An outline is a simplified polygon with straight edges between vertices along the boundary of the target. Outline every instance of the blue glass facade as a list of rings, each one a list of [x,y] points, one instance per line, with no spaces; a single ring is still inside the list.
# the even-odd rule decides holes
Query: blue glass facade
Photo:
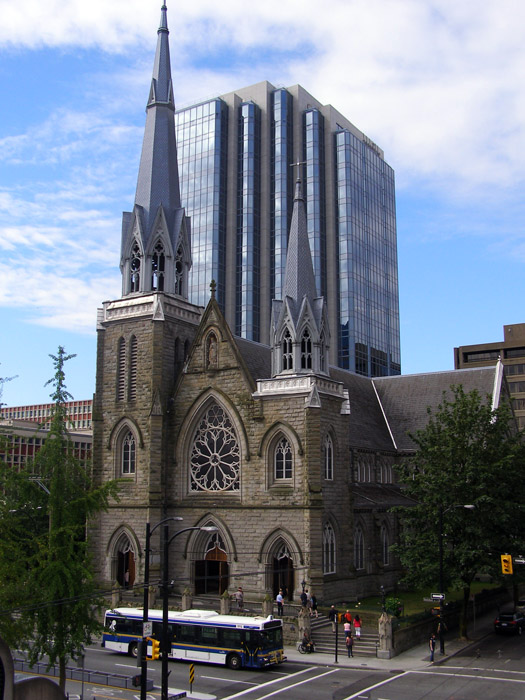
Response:
[[[259,303],[260,283],[260,170],[261,166],[260,157],[261,146],[260,125],[260,108],[250,101],[241,105],[239,109],[238,130],[238,180],[237,203],[237,255],[236,278],[236,334],[247,339],[258,341],[260,337],[260,307]]]
[[[338,365],[366,376],[382,376],[400,373],[398,289],[394,172],[374,149],[345,129],[335,134],[335,155],[337,203],[338,275],[339,282],[338,305],[339,328]]]
[[[289,230],[293,205],[294,187],[294,174],[292,166],[293,160],[293,100],[291,94],[282,88],[273,92],[271,98],[271,161],[270,165],[271,211],[270,229],[271,273],[271,299],[281,299],[286,261]]]
[[[318,295],[326,296],[326,211],[325,188],[325,151],[324,116],[316,109],[309,109],[303,114],[304,132],[304,156],[306,176],[306,185],[305,189],[307,218],[307,226]]]
[[[176,121],[182,204],[191,218],[192,266],[188,296],[192,302],[205,306],[210,296],[209,286],[212,279],[217,281],[217,297],[230,326],[240,337],[269,344],[271,300],[281,298],[297,168],[291,164],[301,160],[309,239],[318,293],[326,298],[331,335],[329,362],[367,376],[400,374],[400,350],[394,172],[384,160],[382,151],[332,107],[322,105],[299,86],[277,89],[266,81],[177,112]]]
[[[220,99],[216,99],[181,111],[176,114],[176,132],[181,188],[181,201],[191,219],[191,242],[192,264],[189,283],[189,297],[191,302],[205,306],[210,297],[210,283],[213,278],[217,284],[216,296],[220,305],[224,308],[225,288],[226,214],[227,140],[228,106]]]

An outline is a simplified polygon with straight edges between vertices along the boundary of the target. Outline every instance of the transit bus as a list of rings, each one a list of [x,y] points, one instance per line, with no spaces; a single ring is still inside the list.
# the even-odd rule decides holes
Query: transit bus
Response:
[[[168,612],[168,632],[171,643],[169,658],[180,660],[195,661],[227,665],[230,669],[249,668],[263,668],[281,663],[287,659],[284,655],[282,619],[274,619],[271,615],[266,618],[235,615],[221,615],[214,611],[193,609],[182,612]],[[105,628],[102,640],[102,646],[109,650],[128,654],[135,657],[138,653],[138,643],[142,640],[143,622],[143,610],[139,608],[116,608],[105,612]],[[149,610],[148,618],[152,625],[153,630],[150,637],[160,641],[162,637],[162,610]]]

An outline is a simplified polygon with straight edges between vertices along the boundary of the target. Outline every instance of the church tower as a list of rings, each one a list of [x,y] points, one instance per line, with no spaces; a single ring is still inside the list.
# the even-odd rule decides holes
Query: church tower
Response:
[[[169,427],[174,404],[174,388],[186,362],[203,309],[187,301],[188,275],[191,264],[189,220],[181,206],[174,119],[175,112],[168,40],[167,7],[162,5],[153,73],[146,111],[146,123],[133,211],[123,213],[121,250],[122,294],[121,299],[104,302],[98,314],[97,376],[93,415],[94,436],[93,451],[94,478],[101,483],[110,479],[120,479],[120,500],[94,523],[90,532],[98,578],[102,581],[124,583],[127,570],[130,584],[139,579],[144,565],[143,540],[146,523],[162,520],[168,511],[166,487],[173,438]]]
[[[189,269],[191,265],[189,235],[189,220],[181,206],[174,116],[175,112],[168,40],[167,9],[163,4],[152,80],[146,111],[147,116],[133,212],[123,212],[121,256],[122,288],[123,296],[160,291],[187,297]]]
[[[282,300],[274,300],[272,306],[271,325],[272,359],[272,377],[299,374],[317,374],[328,375],[328,352],[330,337],[325,299],[317,295],[312,259],[308,239],[306,214],[300,179],[297,178],[292,219],[290,229]]]

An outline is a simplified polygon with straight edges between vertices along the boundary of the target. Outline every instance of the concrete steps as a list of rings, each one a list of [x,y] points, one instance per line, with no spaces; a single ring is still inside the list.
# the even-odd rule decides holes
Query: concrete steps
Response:
[[[311,623],[311,635],[317,652],[324,653],[335,654],[335,634],[332,630],[332,626],[327,617],[320,614],[318,618],[312,618]],[[361,637],[357,640],[354,634],[353,636],[354,640],[353,651],[354,656],[371,657],[375,657],[378,643],[378,634],[362,630]],[[338,624],[338,654],[346,654],[345,638],[342,624]]]

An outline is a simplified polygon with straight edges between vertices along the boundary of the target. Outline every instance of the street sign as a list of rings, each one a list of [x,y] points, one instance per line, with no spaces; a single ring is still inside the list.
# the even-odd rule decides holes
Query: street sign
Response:
[[[445,594],[443,593],[432,593],[431,595],[431,599],[435,601],[438,601],[445,600]]]
[[[152,635],[153,626],[152,622],[148,621],[143,623],[143,637],[147,637]]]
[[[523,558],[514,558],[514,563],[519,564],[525,564],[525,559]]]

